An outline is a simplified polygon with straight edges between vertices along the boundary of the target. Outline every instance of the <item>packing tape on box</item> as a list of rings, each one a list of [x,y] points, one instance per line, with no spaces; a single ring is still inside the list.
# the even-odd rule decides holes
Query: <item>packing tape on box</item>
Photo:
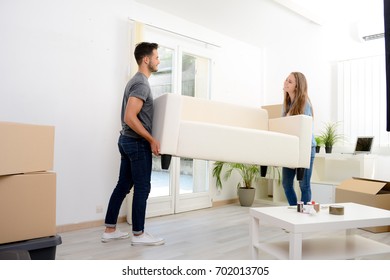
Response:
[[[330,205],[329,208],[329,214],[336,215],[344,215],[344,206],[338,205]]]

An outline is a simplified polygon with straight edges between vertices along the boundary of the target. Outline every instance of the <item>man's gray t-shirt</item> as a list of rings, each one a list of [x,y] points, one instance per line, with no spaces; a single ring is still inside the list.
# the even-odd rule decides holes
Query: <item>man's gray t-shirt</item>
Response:
[[[126,109],[127,102],[130,96],[140,98],[144,103],[138,115],[138,118],[147,131],[151,134],[152,132],[153,106],[153,98],[150,86],[147,78],[143,73],[137,72],[127,84],[124,93],[122,104],[121,118],[122,126],[121,134],[124,135],[135,138],[141,138],[141,136],[131,129],[124,121],[124,117]]]

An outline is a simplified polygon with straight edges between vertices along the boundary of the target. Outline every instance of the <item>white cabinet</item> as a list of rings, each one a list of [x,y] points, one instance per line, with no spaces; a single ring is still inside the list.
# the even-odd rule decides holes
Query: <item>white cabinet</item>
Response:
[[[335,203],[335,191],[336,185],[332,184],[311,183],[312,199],[312,201],[314,201],[317,203],[324,204],[328,204]]]
[[[375,160],[375,156],[370,154],[359,154],[361,155],[345,154],[336,153],[324,154],[318,153],[315,157],[314,166],[313,164],[312,182],[323,182],[338,183],[352,177],[357,177],[373,179]]]
[[[277,181],[268,179],[261,179],[265,181],[258,183],[256,189],[256,195],[255,199],[259,202],[277,205],[288,205],[287,200],[285,196],[283,186],[277,183]],[[336,186],[335,184],[317,183],[311,183],[312,196],[312,200],[318,203],[323,204],[335,203],[335,190]],[[299,184],[296,180],[294,186],[299,201],[301,193],[299,188]]]
[[[312,200],[313,200],[319,203],[335,203],[335,188],[343,181],[355,177],[372,179],[374,175],[374,170],[376,157],[371,154],[361,154],[357,155],[349,154],[331,153],[329,154],[316,154],[315,160],[313,166],[313,170],[311,183],[312,193]]]

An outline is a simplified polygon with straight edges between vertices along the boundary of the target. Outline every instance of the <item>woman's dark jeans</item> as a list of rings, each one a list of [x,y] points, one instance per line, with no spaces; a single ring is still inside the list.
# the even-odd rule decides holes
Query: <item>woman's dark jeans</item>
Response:
[[[294,180],[296,173],[296,169],[284,168],[282,170],[282,183],[286,197],[288,201],[289,205],[297,205],[297,198],[296,193],[294,189]],[[311,178],[314,159],[316,151],[315,152],[315,147],[312,147],[311,151],[310,168],[304,170],[303,180],[299,181],[300,188],[301,192],[301,201],[306,204],[311,201],[311,184],[310,182]]]

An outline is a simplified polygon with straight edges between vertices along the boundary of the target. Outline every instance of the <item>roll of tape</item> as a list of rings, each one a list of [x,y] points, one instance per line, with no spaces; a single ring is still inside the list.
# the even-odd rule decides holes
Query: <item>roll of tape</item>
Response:
[[[344,215],[344,206],[338,205],[332,205],[330,206],[329,207],[329,214],[336,215]]]

